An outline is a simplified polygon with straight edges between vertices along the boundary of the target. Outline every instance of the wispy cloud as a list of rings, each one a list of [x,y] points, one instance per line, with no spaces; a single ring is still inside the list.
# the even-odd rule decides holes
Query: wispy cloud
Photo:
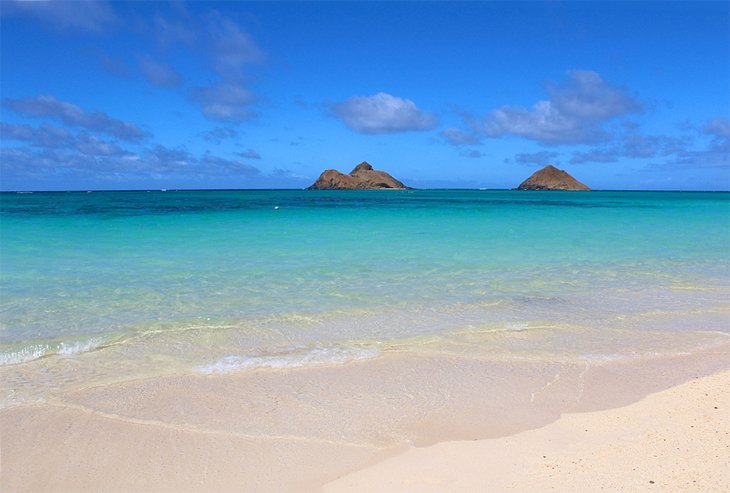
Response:
[[[437,119],[432,115],[418,108],[413,101],[381,92],[371,96],[355,96],[332,106],[334,114],[348,127],[360,133],[369,134],[398,133],[398,132],[430,130],[437,125]]]
[[[247,149],[246,151],[237,153],[236,154],[246,159],[261,159],[261,157],[259,153],[253,149]]]
[[[464,131],[457,128],[448,128],[439,133],[440,135],[446,139],[451,145],[472,145],[481,143],[481,138],[476,132],[470,131]]]
[[[556,152],[548,151],[538,151],[540,152],[528,153],[519,153],[515,155],[514,160],[517,164],[528,166],[537,166],[542,167],[551,164],[556,164],[556,160],[560,154]]]
[[[239,135],[238,131],[232,127],[216,127],[208,131],[200,133],[204,140],[218,144],[224,140],[238,137]]]
[[[111,74],[121,78],[128,78],[130,75],[130,70],[124,61],[111,55],[105,51],[98,49],[100,50],[94,50],[100,65],[106,71]]]
[[[596,72],[588,70],[570,70],[568,74],[568,80],[560,83],[550,82],[547,86],[547,91],[550,96],[550,102],[564,115],[589,121],[602,121],[626,114],[641,111],[642,105],[626,88],[608,83]]]
[[[155,16],[151,28],[158,43],[159,47],[165,50],[180,44],[190,46],[194,45],[199,36],[190,18],[167,18],[160,15]]]
[[[251,65],[264,63],[265,54],[250,35],[237,24],[230,19],[217,12],[213,12],[207,18],[207,31],[210,41],[210,53],[214,71],[224,80],[230,82],[240,82],[247,77],[246,68]]]
[[[45,117],[57,119],[70,126],[80,127],[93,131],[107,134],[126,141],[139,141],[148,138],[150,134],[131,123],[112,118],[103,112],[91,112],[71,103],[61,101],[51,95],[39,95],[41,96],[19,99],[6,98],[2,102],[2,106],[6,108],[30,117]]]
[[[520,136],[547,145],[564,144],[585,144],[606,140],[609,136],[602,126],[606,122],[616,117],[640,111],[642,105],[625,89],[608,83],[597,73],[585,70],[573,70],[568,72],[568,80],[560,83],[552,82],[546,86],[550,99],[538,101],[531,109],[511,106],[504,106],[491,112],[484,120],[484,134],[489,137],[499,137],[507,135]]]
[[[139,61],[140,69],[146,80],[152,84],[159,87],[170,88],[179,87],[182,83],[182,79],[179,73],[172,67],[162,62],[156,60],[148,56],[142,56]]]
[[[575,152],[569,161],[572,164],[599,163],[612,163],[618,161],[619,153],[614,149],[593,149],[588,151]]]
[[[190,99],[199,105],[204,115],[213,120],[237,123],[255,118],[258,114],[250,107],[257,100],[256,96],[248,86],[251,78],[250,68],[262,64],[266,59],[266,54],[243,28],[231,19],[214,11],[205,17],[199,37],[205,47],[204,52],[211,69],[218,79],[218,81],[208,85],[193,88],[190,93]]]
[[[260,171],[256,168],[241,161],[224,158],[207,153],[199,157],[194,156],[186,149],[181,147],[175,148],[169,148],[158,144],[146,154],[145,162],[149,163],[150,170],[155,173],[175,174],[182,175],[215,176],[229,175],[248,176],[258,175]]]
[[[207,117],[216,120],[232,122],[239,122],[249,120],[257,115],[248,106],[256,100],[255,95],[249,90],[241,84],[229,83],[220,83],[212,86],[194,88],[192,92],[192,99],[201,105],[203,113]]]
[[[115,147],[105,147],[105,143],[98,141],[92,137],[87,140],[80,140],[88,148],[68,149],[60,149],[33,147],[0,147],[0,170],[6,177],[21,178],[46,177],[60,174],[99,179],[124,176],[152,177],[169,176],[208,177],[222,176],[251,177],[261,174],[258,169],[241,161],[223,158],[210,154],[195,156],[184,148],[171,148],[159,145],[138,153],[122,151]]]
[[[300,177],[296,175],[290,169],[286,168],[274,168],[272,175],[280,177]]]
[[[190,92],[190,98],[200,106],[204,115],[213,120],[233,122],[242,122],[254,118],[258,114],[250,108],[257,98],[248,85],[251,79],[251,67],[264,63],[266,55],[251,36],[240,26],[232,20],[216,12],[213,12],[206,17],[201,37],[205,45],[205,54],[212,70],[220,80],[209,85],[195,88]]]
[[[95,136],[82,132],[74,139],[73,146],[82,154],[89,156],[122,156],[130,154],[114,142],[110,142]]]
[[[58,29],[73,32],[86,32],[96,34],[104,33],[120,22],[109,2],[98,0],[78,0],[74,1],[3,1],[3,15],[25,15],[34,17],[44,23]]]
[[[666,155],[674,153],[686,147],[687,144],[677,137],[662,135],[646,135],[635,132],[631,132],[623,137],[618,150],[621,155],[632,158],[646,158],[653,157],[657,155]]]
[[[709,120],[703,128],[703,132],[712,137],[712,141],[711,145],[714,150],[730,153],[730,120],[723,117],[716,117]]]
[[[698,149],[688,149],[680,150],[675,153],[676,158],[663,163],[658,163],[658,167],[668,167],[691,168],[697,169],[706,168],[715,168],[730,169],[730,120],[724,117],[716,117],[709,120],[702,128],[701,133],[710,138],[709,142],[704,148]]]
[[[4,13],[33,16],[59,28],[99,35],[106,34],[109,28],[115,25],[123,26],[135,36],[143,36],[145,43],[156,48],[155,57],[148,53],[139,57],[139,71],[146,81],[155,86],[165,88],[179,88],[183,83],[183,77],[166,59],[165,54],[174,48],[183,47],[191,55],[200,57],[203,65],[208,67],[210,83],[191,89],[188,94],[191,101],[199,105],[204,115],[212,120],[240,122],[255,118],[256,112],[250,108],[257,98],[250,87],[254,68],[267,62],[267,54],[256,42],[254,38],[231,16],[224,15],[214,10],[197,17],[191,15],[182,3],[172,3],[164,15],[158,14],[148,20],[140,20],[132,27],[129,22],[125,27],[113,9],[113,3],[94,0],[77,0],[73,1],[28,1],[3,3]],[[102,52],[98,57],[100,63],[108,72],[121,77],[129,77],[129,70],[122,60],[113,58]]]
[[[479,158],[484,157],[487,155],[486,154],[476,149],[472,149],[468,151],[464,151],[459,154],[462,156],[472,158]]]
[[[157,173],[168,173],[172,172],[181,173],[186,173],[187,169],[194,165],[196,160],[192,154],[185,149],[180,147],[176,148],[170,148],[159,144],[147,151],[146,156],[146,162],[149,163],[151,170]]]
[[[254,176],[260,173],[260,169],[238,160],[228,159],[206,154],[199,160],[200,172],[206,175],[226,175],[235,174],[239,176]]]
[[[695,130],[696,138],[685,135],[675,136],[642,134],[636,125],[625,126],[626,131],[617,135],[609,145],[595,147],[585,151],[575,152],[570,160],[570,164],[597,163],[609,163],[618,162],[622,159],[654,159],[649,168],[705,168],[730,167],[730,123],[725,117],[717,117],[709,120],[701,127],[687,126],[687,130]],[[700,142],[695,142],[699,138]]]
[[[491,111],[479,122],[469,115],[465,119],[468,129],[449,128],[442,132],[442,136],[451,144],[458,145],[477,143],[484,137],[495,138],[506,136],[517,136],[546,145],[577,144],[593,144],[611,139],[611,134],[603,127],[606,123],[619,117],[642,111],[642,103],[625,88],[608,82],[595,72],[587,70],[572,70],[567,73],[567,80],[559,82],[547,82],[546,89],[549,99],[537,101],[531,108],[506,105]]]
[[[3,140],[12,140],[28,142],[33,145],[51,148],[56,148],[67,147],[71,136],[70,132],[63,128],[43,123],[39,127],[35,127],[25,124],[22,125],[0,122],[0,137]]]
[[[0,122],[0,135],[3,141],[20,141],[28,143],[37,148],[75,150],[87,156],[120,156],[130,154],[114,142],[111,142],[84,132],[75,135],[64,128],[53,126],[45,123],[36,128],[26,124],[20,125]]]

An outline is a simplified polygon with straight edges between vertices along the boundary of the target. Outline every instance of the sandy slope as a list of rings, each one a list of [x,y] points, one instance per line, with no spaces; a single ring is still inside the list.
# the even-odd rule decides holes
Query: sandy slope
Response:
[[[357,491],[429,492],[460,491],[581,491],[694,491],[711,492],[730,491],[730,371],[694,380],[652,395],[626,407],[595,412],[564,415],[557,421],[542,428],[496,439],[440,443],[426,448],[412,448],[404,453],[329,483],[324,490],[328,492]]]

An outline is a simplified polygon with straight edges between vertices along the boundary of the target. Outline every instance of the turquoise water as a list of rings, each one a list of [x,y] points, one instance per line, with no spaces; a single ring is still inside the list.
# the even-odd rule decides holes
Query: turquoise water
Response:
[[[98,374],[108,377],[100,361],[114,360],[117,369],[127,364],[134,372],[203,371],[244,371],[250,368],[342,363],[398,350],[449,351],[481,357],[609,358],[629,354],[685,351],[719,341],[728,334],[728,280],[730,276],[730,193],[616,192],[546,192],[437,190],[320,192],[298,191],[186,191],[2,194],[0,263],[2,339],[0,361],[17,382],[43,367],[47,374],[73,361],[93,360]]]

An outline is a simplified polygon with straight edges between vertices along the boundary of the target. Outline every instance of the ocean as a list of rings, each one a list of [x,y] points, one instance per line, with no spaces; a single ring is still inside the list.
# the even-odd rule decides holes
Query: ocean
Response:
[[[341,367],[405,354],[464,361],[608,361],[689,354],[727,344],[730,333],[730,194],[697,192],[533,192],[490,190],[327,191],[249,190],[245,191],[179,191],[0,193],[0,372],[0,407],[50,401],[84,388],[173,375],[196,375],[209,378],[219,375]]]

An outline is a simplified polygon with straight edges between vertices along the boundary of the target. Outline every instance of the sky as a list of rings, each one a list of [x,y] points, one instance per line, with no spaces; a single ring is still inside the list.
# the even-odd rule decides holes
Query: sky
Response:
[[[730,3],[724,1],[364,2],[202,2],[0,1],[0,189],[5,190],[202,189],[301,188],[310,185],[324,169],[336,168],[346,173],[363,160],[416,188],[513,188],[538,169],[551,163],[595,189],[677,190],[730,190]]]

